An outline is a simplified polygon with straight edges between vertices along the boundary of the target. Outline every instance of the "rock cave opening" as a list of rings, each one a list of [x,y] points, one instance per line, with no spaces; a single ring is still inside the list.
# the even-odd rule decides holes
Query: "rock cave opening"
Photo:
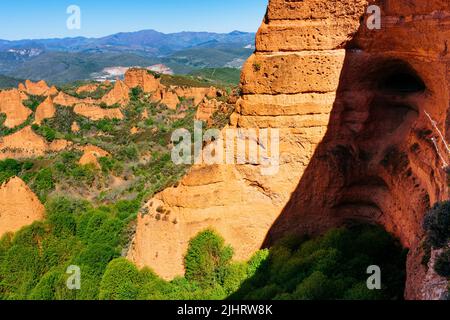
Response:
[[[410,216],[412,208],[407,202],[401,199],[411,196],[424,200],[426,191],[416,188],[417,184],[411,176],[413,160],[409,153],[411,135],[420,117],[420,113],[422,108],[420,96],[426,89],[425,84],[416,71],[404,61],[395,60],[384,62],[382,66],[378,71],[379,79],[374,79],[371,99],[367,107],[367,118],[354,140],[360,152],[371,155],[362,161],[362,172],[378,179],[381,183],[359,186],[359,190],[364,190],[369,199],[377,205],[381,212],[374,220],[382,224],[391,232],[395,233],[402,241],[405,246],[409,246],[412,242],[404,240],[411,237],[402,235],[408,228],[403,227],[404,217]],[[421,207],[424,211],[429,204]],[[361,192],[353,192],[357,194]]]
[[[345,81],[338,94],[335,111],[339,120],[338,125],[331,124],[332,129],[324,145],[325,149],[331,150],[327,160],[334,163],[337,169],[330,173],[333,181],[339,181],[334,190],[336,202],[330,207],[331,214],[340,219],[357,219],[380,224],[400,238],[405,246],[409,246],[411,236],[404,236],[402,230],[409,230],[402,224],[406,221],[400,217],[409,216],[420,208],[425,210],[429,203],[413,208],[406,200],[408,191],[419,199],[424,199],[425,190],[416,187],[417,183],[411,176],[413,161],[408,153],[411,142],[411,134],[420,117],[422,94],[426,89],[426,85],[414,68],[405,61],[397,59],[389,60],[375,58],[366,62],[372,67],[368,73],[358,72],[359,81]],[[347,99],[349,91],[355,97],[362,94],[364,99]],[[346,150],[344,158],[342,149]],[[343,73],[344,78],[349,75]],[[335,152],[340,148],[341,152]]]
[[[383,63],[383,67],[378,70],[379,79],[377,87],[382,91],[394,94],[408,95],[409,94],[423,92],[426,88],[425,84],[413,68],[403,61],[399,60],[393,60]]]
[[[409,270],[409,280],[406,284],[405,296],[414,296],[411,278],[416,276],[410,272],[420,264],[420,231],[424,213],[429,209],[435,186],[424,184],[421,180],[425,175],[433,177],[434,172],[423,172],[423,161],[434,161],[421,156],[430,152],[430,141],[417,137],[418,128],[429,127],[429,123],[424,123],[423,111],[429,109],[431,93],[419,72],[407,59],[394,59],[382,57],[378,55],[363,55],[359,52],[348,52],[341,74],[339,85],[325,136],[317,148],[290,201],[266,238],[265,244],[269,244],[286,232],[291,230],[300,234],[320,234],[334,227],[357,223],[365,223],[378,225],[398,239],[404,249],[411,249],[405,270]],[[296,216],[302,223],[292,228]],[[412,151],[414,144],[418,149]]]
[[[339,166],[338,174],[331,173],[332,180],[338,180],[338,188],[331,191],[335,193],[336,204],[329,209],[329,213],[344,225],[353,220],[380,225],[399,240],[404,248],[411,250],[405,270],[409,270],[409,279],[416,277],[411,272],[412,268],[417,268],[420,252],[419,246],[422,218],[430,206],[433,188],[420,182],[423,175],[434,177],[434,171],[423,173],[423,159],[420,154],[430,149],[430,138],[420,139],[415,133],[417,128],[430,125],[423,121],[423,113],[429,108],[427,101],[432,96],[420,74],[406,60],[387,60],[375,58],[371,73],[360,73],[361,80],[359,86],[347,81],[342,88],[342,92],[352,92],[355,96],[364,91],[365,99],[353,101],[347,99],[342,103],[338,100],[336,113],[341,114],[342,121],[334,129],[336,138],[331,137],[326,143],[328,148],[336,144],[340,144],[347,148],[351,159],[345,159],[343,166],[347,167],[343,171],[340,157],[333,160]],[[413,289],[410,279],[406,285],[405,296],[410,296]],[[360,121],[355,126],[355,118]]]

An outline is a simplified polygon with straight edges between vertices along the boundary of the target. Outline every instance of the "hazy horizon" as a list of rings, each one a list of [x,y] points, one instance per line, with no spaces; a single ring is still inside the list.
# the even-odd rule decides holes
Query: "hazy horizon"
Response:
[[[48,0],[37,2],[30,0],[24,0],[20,2],[4,1],[0,2],[0,39],[9,41],[83,37],[90,38],[99,38],[113,34],[153,30],[163,33],[198,32],[229,33],[236,30],[244,32],[256,32],[264,16],[268,0],[248,0],[244,1],[230,0],[226,2],[215,0],[194,0],[189,2],[178,0],[165,1],[161,0],[143,1],[133,0],[125,2],[116,0],[94,2],[85,0],[55,2]],[[66,9],[72,5],[78,6],[81,11],[81,24],[80,29],[67,29],[67,21],[71,15]]]
[[[10,40],[11,39],[0,38],[0,40],[5,41],[12,41],[10,42],[19,41],[35,40],[37,41],[42,40],[63,39],[80,38],[93,39],[97,39],[110,36],[115,34],[126,33],[135,33],[149,31],[153,31],[167,35],[171,34],[192,33],[209,33],[224,34],[228,34],[234,32],[256,33],[257,30],[253,31],[233,30],[226,32],[217,32],[201,30],[197,31],[198,30],[183,30],[175,32],[168,32],[168,33],[153,29],[141,29],[143,30],[127,31],[123,32],[123,31],[116,32],[99,36],[90,37],[86,36],[75,36],[59,37],[37,38],[22,38]]]

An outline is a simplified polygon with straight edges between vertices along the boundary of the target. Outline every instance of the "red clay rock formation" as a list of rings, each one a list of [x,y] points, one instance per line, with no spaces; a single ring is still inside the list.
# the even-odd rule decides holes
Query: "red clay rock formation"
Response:
[[[177,87],[176,89],[175,87],[175,92],[179,97],[183,97],[187,99],[193,99],[195,107],[196,106],[202,102],[205,97],[212,98],[218,97],[217,96],[217,91],[218,90],[213,87],[206,88],[196,87]]]
[[[151,97],[151,101],[155,103],[159,103],[163,98],[163,94],[165,90],[168,90],[165,88],[166,87],[161,85],[156,91],[152,93]]]
[[[125,83],[129,88],[133,88],[138,87],[142,88],[144,92],[151,93],[157,91],[161,86],[160,79],[155,78],[153,75],[147,71],[149,70],[132,68],[128,70],[125,74]]]
[[[75,113],[83,116],[92,120],[97,121],[103,119],[118,119],[120,120],[124,118],[124,116],[120,108],[110,108],[108,109],[102,108],[93,104],[83,103],[79,103],[75,105],[74,110]]]
[[[112,90],[102,97],[102,102],[106,103],[107,105],[111,105],[118,104],[122,106],[126,105],[129,101],[129,88],[123,81],[119,80],[117,80]]]
[[[12,128],[16,127],[25,122],[32,113],[30,109],[25,107],[22,103],[26,98],[20,91],[16,89],[11,89],[13,90],[0,91],[0,113],[6,114],[6,119],[3,125],[8,128]]]
[[[81,165],[88,165],[90,164],[99,169],[101,167],[98,161],[98,158],[111,156],[110,155],[110,154],[104,150],[96,146],[90,145],[80,148],[84,153],[83,154],[79,161],[80,166]]]
[[[200,165],[194,166],[179,186],[165,190],[148,203],[158,203],[166,210],[171,212],[171,216],[177,223],[155,219],[156,215],[153,209],[149,215],[139,218],[136,237],[133,248],[130,252],[130,258],[140,266],[148,265],[167,279],[183,273],[182,260],[184,251],[191,236],[209,226],[216,228],[235,249],[237,260],[246,259],[262,246],[268,232],[288,201],[310,160],[315,148],[325,134],[339,81],[339,76],[344,60],[345,50],[307,51],[284,53],[258,52],[249,59],[243,70],[242,81],[242,88],[245,94],[238,103],[237,113],[232,116],[233,126],[244,128],[280,128],[281,140],[280,144],[281,162],[279,173],[274,176],[262,176],[259,166],[249,165],[217,165],[213,167]],[[158,248],[152,244],[163,236],[173,240],[168,243],[179,244],[174,248]],[[359,15],[353,18],[359,20]],[[348,37],[343,37],[343,43]]]
[[[196,107],[205,97],[212,98],[217,97],[217,89],[212,87],[208,88],[195,88],[175,87],[167,88],[161,84],[161,80],[156,78],[145,69],[138,69],[134,68],[128,70],[125,75],[125,85],[130,88],[141,87],[145,93],[153,93],[152,97],[152,101],[166,105],[171,109],[176,109],[179,102],[179,97],[183,97],[189,99],[193,99]]]
[[[318,232],[352,219],[379,223],[399,238],[404,246],[410,249],[407,268],[408,279],[405,297],[412,299],[422,299],[433,298],[422,289],[427,286],[425,269],[421,264],[422,219],[425,212],[429,206],[448,197],[445,176],[440,158],[431,138],[440,136],[426,115],[429,112],[442,132],[448,131],[445,127],[448,104],[448,84],[442,81],[447,78],[446,40],[449,35],[449,28],[440,26],[449,18],[449,4],[441,1],[422,2],[413,0],[407,4],[373,2],[383,9],[383,30],[369,30],[364,23],[347,47],[345,60],[340,75],[339,85],[327,133],[308,166],[290,200],[268,235],[267,244],[272,242],[286,232]],[[292,38],[283,45],[272,40],[271,47],[258,46],[264,49],[293,51],[295,42]],[[286,83],[275,78],[276,86],[272,86],[272,94],[291,89],[292,82]],[[259,90],[256,76],[249,81],[251,90]],[[264,82],[271,80],[272,69],[260,71],[270,77],[262,77]],[[445,145],[439,138],[438,147],[445,155]],[[265,37],[264,29],[258,34],[260,39]],[[307,89],[307,84],[297,83]]]
[[[31,126],[27,126],[21,130],[11,135],[0,138],[0,160],[8,158],[28,158],[42,156],[49,152],[56,152],[61,151],[69,147],[71,143],[65,140],[56,140],[50,143],[49,143],[42,137],[38,135],[32,130]]]
[[[87,93],[91,93],[95,91],[99,88],[100,84],[96,83],[91,83],[79,87],[76,92],[77,92],[77,94]]]
[[[35,114],[35,119],[34,123],[35,123],[39,125],[46,119],[52,118],[54,117],[56,112],[56,108],[55,108],[51,97],[49,95],[37,108]]]
[[[80,128],[77,122],[75,121],[74,121],[71,126],[71,131],[75,133],[79,132],[80,130]]]
[[[344,60],[345,50],[316,51],[276,53],[258,52],[252,56],[244,67],[242,78],[242,89],[246,95],[239,101],[237,113],[232,117],[234,126],[244,128],[280,128],[281,140],[280,146],[281,164],[279,173],[273,177],[262,176],[258,166],[250,165],[217,165],[213,167],[204,165],[195,165],[181,184],[175,188],[170,188],[157,195],[150,203],[157,203],[166,210],[171,212],[171,219],[176,219],[177,223],[155,219],[156,215],[154,211],[139,219],[134,245],[129,255],[139,266],[148,265],[167,279],[183,273],[182,260],[184,251],[191,236],[209,226],[216,228],[235,249],[237,259],[246,259],[262,245],[268,232],[288,201],[311,157],[315,148],[325,133],[339,81],[339,76]],[[179,243],[173,248],[160,248],[152,244],[162,242],[156,239],[171,239],[170,243]],[[206,94],[203,90],[199,103]],[[187,97],[193,94],[178,93]],[[359,20],[359,14],[353,18]]]
[[[59,93],[58,89],[54,86],[53,86],[47,91],[46,95],[48,96],[52,96],[51,97],[55,96]]]
[[[255,251],[255,242],[259,234],[261,244],[270,225],[265,217],[268,210],[275,209],[271,200],[268,196],[254,192],[255,187],[250,187],[251,182],[247,181],[238,170],[231,166],[199,166],[192,169],[190,173],[185,177],[177,188],[170,188],[159,194],[145,205],[148,215],[138,217],[138,229],[132,247],[129,253],[129,258],[140,266],[151,266],[153,270],[166,279],[171,279],[184,273],[182,260],[188,245],[188,241],[200,231],[211,226],[217,229],[234,247],[239,259],[252,255]],[[245,202],[250,196],[253,200],[251,208],[247,206]]]
[[[0,186],[0,237],[9,232],[13,233],[28,225],[29,225],[44,218],[45,211],[44,207],[36,196],[26,184],[19,177],[14,177]]]
[[[19,90],[23,91],[30,95],[34,95],[43,96],[49,95],[50,89],[50,88],[44,80],[41,80],[35,83],[29,80],[25,80],[25,85],[21,84],[19,84]]]
[[[190,237],[208,226],[215,227],[236,250],[237,259],[246,259],[262,245],[269,245],[289,232],[317,234],[351,220],[379,223],[399,238],[402,244],[409,249],[405,298],[426,299],[441,298],[445,288],[435,288],[439,282],[431,268],[427,273],[421,262],[422,220],[427,209],[437,201],[448,199],[446,175],[442,167],[450,163],[446,141],[450,135],[448,112],[450,98],[449,75],[450,2],[446,0],[421,1],[309,0],[271,0],[266,17],[257,35],[257,50],[244,66],[241,81],[242,97],[232,118],[232,126],[242,128],[280,128],[280,170],[275,176],[262,176],[258,165],[196,165],[177,187],[169,188],[158,194],[146,206],[148,214],[138,217],[137,233],[128,257],[140,266],[148,265],[168,280],[183,273],[182,258]],[[382,8],[382,30],[369,30],[363,18],[368,2]],[[429,283],[435,284],[432,291]]]
[[[224,103],[219,101],[215,99],[205,99],[205,100],[201,102],[198,106],[197,112],[196,115],[196,120],[204,121],[205,122],[209,124],[211,124],[214,113],[221,110],[224,105]]]
[[[170,90],[166,89],[161,92],[162,94],[162,96],[160,102],[161,104],[165,105],[170,109],[175,110],[177,107],[180,101],[176,93]]]
[[[25,80],[25,85],[21,83],[19,84],[18,89],[23,92],[24,92],[30,95],[47,96],[53,96],[58,94],[58,90],[55,86],[49,87],[45,81],[41,80],[35,83],[29,80]]]
[[[53,103],[56,104],[63,106],[67,106],[70,107],[78,103],[81,103],[83,100],[77,98],[67,94],[61,91],[62,92],[59,92],[57,96],[53,99]]]
[[[134,126],[136,127],[132,127],[130,130],[130,134],[133,135],[134,135],[140,132],[141,131],[138,127]]]

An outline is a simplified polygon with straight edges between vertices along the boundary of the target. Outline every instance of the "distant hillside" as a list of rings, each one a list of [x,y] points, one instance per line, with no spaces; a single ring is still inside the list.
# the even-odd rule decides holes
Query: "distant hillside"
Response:
[[[8,71],[10,74],[20,78],[32,79],[33,80],[43,79],[51,83],[62,83],[90,79],[92,73],[100,71],[106,67],[113,66],[148,66],[157,63],[157,59],[149,57],[145,57],[132,53],[89,53],[67,52],[46,52],[30,60],[23,62],[13,70]]]
[[[20,82],[23,82],[23,80],[18,79],[2,75],[0,75],[0,89],[15,87],[17,87]]]
[[[242,47],[236,47],[232,45],[218,45],[214,47],[205,47],[203,46],[191,48],[179,51],[168,57],[163,59],[163,63],[170,65],[181,65],[185,67],[188,72],[201,68],[206,68],[229,67],[240,68],[245,61],[253,52],[253,50]],[[177,71],[176,67],[174,70]]]
[[[138,31],[140,32],[120,33],[100,38],[73,38],[11,41],[0,40],[0,73],[15,78],[29,78],[35,80],[43,79],[52,83],[61,83],[79,80],[87,80],[92,78],[92,73],[100,73],[105,67],[134,66],[145,67],[161,63],[167,65],[176,73],[186,74],[202,68],[220,68],[225,67],[240,68],[245,60],[253,53],[255,34],[236,31],[224,34],[203,32],[186,32],[166,34],[151,30]]]
[[[204,68],[206,69],[201,69],[190,73],[190,75],[197,79],[202,79],[208,81],[215,82],[220,84],[239,85],[241,70],[233,68]]]
[[[241,70],[232,68],[206,68],[197,70],[189,74],[183,75],[161,75],[161,83],[167,86],[177,86],[200,87],[207,87],[214,86],[220,88],[238,87],[239,83]]]
[[[34,49],[32,54],[36,54],[39,51],[60,51],[73,52],[100,51],[112,52],[113,51],[141,51],[154,56],[167,56],[177,51],[201,45],[206,43],[215,42],[225,44],[241,44],[246,45],[254,43],[255,34],[236,31],[226,34],[203,32],[185,32],[166,34],[152,30],[137,31],[139,32],[120,33],[100,38],[86,38],[82,37],[72,38],[12,41],[0,40],[0,51],[5,52],[11,50],[22,55],[27,54],[27,51]]]

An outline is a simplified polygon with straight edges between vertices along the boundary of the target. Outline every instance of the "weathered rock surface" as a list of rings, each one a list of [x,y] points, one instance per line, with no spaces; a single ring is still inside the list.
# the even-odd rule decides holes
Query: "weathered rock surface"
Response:
[[[46,119],[52,118],[55,116],[56,110],[51,97],[49,95],[37,108],[35,114],[35,123],[39,125]]]
[[[126,105],[129,101],[129,88],[123,81],[119,80],[117,80],[114,85],[113,89],[104,96],[102,98],[102,102],[106,103],[107,105],[111,105],[118,104],[122,106]]]
[[[430,260],[427,266],[427,269],[424,284],[421,288],[421,292],[420,292],[422,299],[429,300],[443,300],[443,298],[447,297],[448,291],[449,281],[444,277],[440,276],[435,272],[434,267],[438,257],[444,252],[443,248],[438,250],[432,250]]]
[[[133,135],[134,135],[140,132],[140,129],[137,127],[135,126],[130,129],[130,134]]]
[[[9,232],[15,232],[26,226],[31,224],[44,218],[45,211],[44,207],[36,196],[26,184],[19,177],[14,177],[0,186],[0,237]]]
[[[161,86],[160,79],[155,78],[153,75],[148,72],[148,70],[142,69],[129,69],[125,74],[125,78],[124,82],[129,88],[133,88],[138,87],[142,88],[144,92],[151,93],[157,91]]]
[[[103,108],[99,106],[93,104],[85,103],[77,103],[74,108],[74,112],[90,119],[96,121],[104,119],[118,119],[120,120],[124,118],[124,116],[120,108]]]
[[[322,51],[305,51],[285,53],[257,53],[248,59],[243,69],[241,84],[244,94],[294,94],[310,92],[326,93],[336,91],[339,84],[340,73],[342,69],[345,57],[345,50],[324,50]]]
[[[65,93],[61,91],[62,92],[59,92],[57,96],[53,98],[53,103],[56,104],[63,106],[67,106],[70,107],[78,103],[80,103],[84,101],[82,100],[72,96]]]
[[[50,88],[51,89],[44,80],[41,80],[35,83],[29,80],[25,80],[25,85],[21,84],[19,84],[19,90],[23,91],[30,95],[46,96],[52,93],[54,93],[53,88],[50,92]]]
[[[200,103],[202,102],[205,97],[212,98],[218,97],[217,96],[217,91],[218,90],[213,87],[206,88],[196,87],[179,87],[175,88],[175,93],[180,97],[182,97],[188,99],[193,99],[194,105],[196,106]]]
[[[75,121],[74,121],[71,126],[71,131],[75,133],[79,132],[80,130],[80,128],[77,122]]]
[[[160,79],[155,77],[145,69],[138,69],[134,68],[128,70],[125,75],[125,85],[130,88],[140,87],[145,93],[152,93],[151,100],[152,102],[164,104],[170,109],[175,110],[180,102],[180,97],[193,100],[195,107],[203,101],[205,97],[212,98],[217,97],[217,90],[213,87],[204,88],[198,87],[181,87],[175,86],[167,87],[162,84],[161,83]]]
[[[98,105],[103,102],[109,105],[119,104],[122,105],[127,103],[128,99],[128,89],[122,82],[117,85],[117,81],[114,89],[103,97],[101,101],[90,98],[81,99],[72,96],[61,91],[53,100],[53,103],[63,106],[72,107],[75,113],[95,121],[106,119],[117,119],[122,120],[124,116],[120,108],[103,108]],[[79,128],[78,124],[74,125],[72,123],[72,132],[78,132]]]
[[[160,103],[163,98],[164,91],[165,91],[168,89],[164,86],[160,86],[156,91],[152,93],[151,97],[151,101],[155,103]]]
[[[55,87],[57,86],[51,86],[49,90],[48,90],[46,94],[48,96],[52,96],[50,97],[56,96],[59,92],[57,88]]]
[[[0,160],[8,158],[18,159],[19,158],[27,158],[41,156],[49,152],[56,152],[61,151],[69,147],[71,143],[65,140],[55,140],[51,143],[47,142],[44,138],[38,135],[32,130],[31,126],[27,126],[21,130],[11,135],[0,138]]]
[[[198,108],[196,114],[196,119],[202,121],[206,122],[207,124],[211,124],[212,122],[212,118],[214,114],[222,109],[224,105],[224,103],[219,101],[215,99],[205,99],[205,100],[201,102],[198,106]]]
[[[92,93],[96,91],[99,88],[100,84],[96,83],[90,83],[79,87],[76,92],[78,93],[76,94],[88,93]]]
[[[107,151],[106,151],[96,146],[90,145],[82,147],[79,149],[84,152],[83,153],[83,154],[79,161],[80,166],[81,165],[92,165],[97,168],[101,167],[98,161],[98,158],[111,156],[110,155]]]
[[[250,182],[243,179],[242,174],[233,167],[219,166],[199,166],[193,168],[190,174],[186,176],[178,187],[169,189],[159,194],[146,205],[148,215],[138,217],[138,228],[132,249],[128,256],[140,266],[151,266],[155,271],[166,279],[170,279],[183,273],[183,256],[187,249],[188,241],[200,231],[213,225],[234,247],[238,257],[250,256],[255,250],[253,241],[242,241],[250,239],[258,240],[258,234],[264,234],[270,227],[269,219],[260,219],[267,215],[267,211],[275,208],[270,198],[262,193],[254,193],[254,187],[249,187]],[[251,203],[246,203],[249,196],[253,199]],[[259,241],[263,240],[264,235]]]
[[[174,92],[170,90],[166,89],[165,89],[161,91],[161,98],[160,103],[167,106],[170,109],[175,110],[177,107],[180,101],[178,95]]]
[[[145,109],[142,113],[141,117],[142,117],[143,120],[145,120],[149,119],[149,116],[148,109]]]
[[[6,119],[4,122],[4,126],[8,128],[14,128],[20,125],[25,122],[32,113],[30,109],[26,107],[22,103],[27,97],[18,90],[16,89],[0,91],[0,113],[4,113],[6,115]]]
[[[447,42],[450,37],[450,2],[442,0],[427,1],[303,0],[271,0],[265,20],[257,36],[257,51],[244,65],[241,83],[243,95],[231,120],[231,126],[245,129],[278,128],[280,132],[280,169],[274,176],[262,176],[258,165],[195,165],[178,186],[164,190],[147,204],[148,214],[139,217],[137,231],[129,257],[140,266],[148,265],[167,279],[183,274],[183,254],[191,237],[208,226],[216,228],[235,249],[237,259],[246,259],[261,246],[268,246],[285,234],[293,232],[317,234],[351,220],[365,221],[380,224],[400,239],[404,247],[409,248],[405,297],[409,299],[439,299],[443,290],[429,289],[439,280],[433,275],[429,276],[421,263],[422,220],[427,209],[437,201],[448,199],[448,190],[444,166],[450,163],[446,140],[450,134],[448,126],[450,59]],[[378,5],[382,10],[382,30],[369,30],[366,25],[365,9],[369,3]]]

